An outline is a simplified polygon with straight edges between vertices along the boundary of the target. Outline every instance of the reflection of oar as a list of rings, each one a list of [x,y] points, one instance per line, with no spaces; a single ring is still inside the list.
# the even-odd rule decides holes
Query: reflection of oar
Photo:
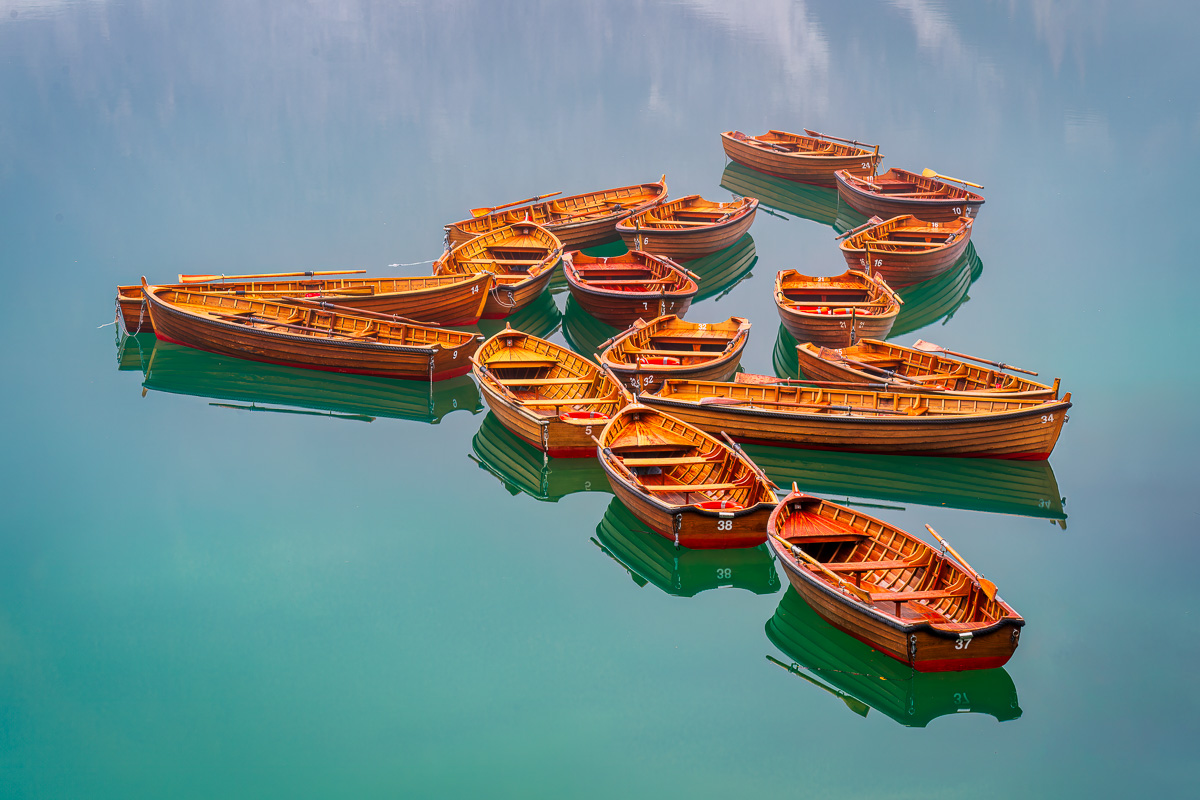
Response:
[[[326,275],[361,274],[367,270],[332,270],[328,271],[315,271],[262,274],[214,275],[192,275],[178,274],[179,283],[195,283],[219,281],[232,281],[243,282],[249,280],[275,278],[300,277],[310,277]]]
[[[981,189],[985,188],[982,185],[940,174],[929,168],[925,168],[922,172],[923,177],[934,178],[950,181]]]
[[[950,350],[939,345],[919,339],[913,344],[914,349],[920,350],[926,352],[941,353],[971,360],[990,365],[1000,369],[1013,371],[1038,376],[1037,372],[1026,370],[1009,365]]]
[[[823,690],[842,700],[851,710],[862,717],[866,717],[870,709],[868,705],[848,694],[840,691],[799,671],[799,669],[783,663],[769,655],[765,657],[773,663],[781,667]]]
[[[798,559],[802,560],[817,568],[834,582],[837,587],[848,591],[861,601],[872,606],[870,593],[852,584],[848,584],[843,578],[830,570],[822,563],[799,548],[776,534],[771,534],[773,538],[782,544],[786,550]]]
[[[698,405],[736,405],[785,406],[791,408],[807,408],[841,412],[850,413],[897,415],[908,416],[907,412],[893,409],[883,409],[863,406],[835,405],[820,403],[808,403],[792,401],[776,401],[761,399],[710,396],[701,398],[697,401]]]
[[[214,403],[208,404],[214,407],[257,412],[268,412],[284,414],[307,415],[326,417],[354,421],[372,422],[376,419],[372,416],[357,414],[343,414],[332,412],[325,412],[306,410],[277,408],[262,406],[255,404],[248,405],[228,403]]]
[[[930,525],[926,524],[926,528],[949,553],[955,558],[958,563],[972,578],[979,586],[989,600],[994,600],[997,593],[997,588],[994,583],[986,579],[972,568]]]
[[[470,210],[473,217],[478,217],[487,215],[496,211],[540,200],[562,194],[560,190],[552,193],[536,196],[492,207],[475,208]]]

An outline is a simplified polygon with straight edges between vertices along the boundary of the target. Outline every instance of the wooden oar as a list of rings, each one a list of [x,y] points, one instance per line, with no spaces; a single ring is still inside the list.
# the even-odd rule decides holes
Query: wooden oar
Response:
[[[926,524],[926,528],[956,560],[961,567],[967,572],[990,600],[996,599],[997,589],[994,583],[986,579],[969,565],[930,525]]]
[[[749,404],[783,406],[798,408],[809,408],[850,413],[855,412],[909,416],[907,412],[894,409],[885,409],[844,405],[837,405],[818,403],[808,403],[792,401],[776,401],[760,399],[742,399],[710,396],[701,398],[697,401],[697,405],[738,405]]]
[[[229,321],[262,324],[277,327],[281,327],[313,333],[323,334],[328,338],[336,337],[349,341],[356,341],[355,337],[335,330],[326,329],[294,324],[271,319],[244,315],[225,313],[213,310],[208,312],[213,316]]]
[[[845,232],[835,236],[835,240],[840,240],[851,236],[861,231],[882,223],[884,220],[877,216],[872,216],[868,221],[860,225]]]
[[[925,168],[922,172],[922,176],[929,178],[937,178],[943,180],[947,180],[981,189],[985,188],[982,185],[940,174],[929,168]]]
[[[471,209],[471,213],[473,217],[478,217],[487,215],[496,211],[537,201],[562,194],[561,190],[555,192],[536,196],[492,207],[476,208]]]
[[[231,296],[261,297],[295,295],[296,289],[278,290],[266,290],[260,291],[241,289],[221,289],[214,287],[210,289],[206,287],[196,289],[198,293]],[[337,289],[324,289],[314,286],[312,290],[323,296],[374,296],[374,289],[370,287],[349,287]]]
[[[805,133],[810,136],[850,144],[857,146],[869,148],[877,146],[864,143],[857,141],[829,135],[807,129],[803,129]]]
[[[941,353],[971,360],[990,365],[998,368],[1037,376],[1037,372],[1026,370],[1009,365],[950,350],[939,345],[919,339],[914,344],[912,348],[926,352]]]
[[[847,590],[858,599],[868,605],[873,605],[870,593],[858,587],[848,583],[840,576],[828,569],[825,565],[796,546],[776,534],[772,534],[772,537],[782,544],[792,555],[816,567],[824,574],[832,580],[838,588]]]
[[[178,274],[179,283],[194,283],[220,281],[232,281],[243,282],[258,279],[297,277],[310,277],[326,275],[361,274],[367,270],[331,270],[329,271],[315,271],[262,274],[214,275],[192,275]]]
[[[386,314],[330,303],[326,301],[308,298],[292,297],[279,298],[285,302],[316,306],[322,309],[326,309],[344,313],[349,316],[357,316],[431,327],[441,327],[440,323],[422,322],[398,315]]]
[[[764,481],[772,488],[778,490],[778,487],[766,474],[745,452],[742,447],[731,438],[725,431],[720,431],[721,436],[730,447],[743,458],[744,462],[748,464],[760,479]]]

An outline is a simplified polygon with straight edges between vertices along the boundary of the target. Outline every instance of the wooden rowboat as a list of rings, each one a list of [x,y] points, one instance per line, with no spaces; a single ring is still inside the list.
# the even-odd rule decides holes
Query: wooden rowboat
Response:
[[[682,318],[699,290],[696,276],[669,259],[636,250],[616,257],[593,257],[576,250],[564,255],[564,270],[571,294],[583,309],[599,320],[621,329],[628,328],[636,319],[673,314]]]
[[[926,222],[908,214],[867,226],[841,241],[840,248],[850,269],[869,271],[882,277],[891,287],[906,286],[933,278],[951,269],[963,254],[969,242],[974,220],[969,217],[963,216],[949,222]]]
[[[240,280],[238,276],[229,276],[219,281],[166,284],[169,288],[255,297],[280,303],[291,297],[326,300],[345,307],[405,317],[415,321],[451,325],[473,325],[480,319],[492,278],[487,272],[471,275],[426,276],[362,279]],[[117,301],[125,330],[131,333],[151,331],[151,321],[145,311],[141,285],[118,286]]]
[[[775,210],[831,226],[837,234],[849,230],[867,221],[866,217],[839,200],[837,189],[832,186],[818,186],[790,181],[765,174],[731,161],[726,166],[721,177],[720,186],[737,195],[754,197],[760,200],[760,211],[770,214]]]
[[[603,349],[598,358],[600,364],[608,367],[624,384],[635,392],[656,388],[667,377],[689,378],[700,380],[727,380],[736,370],[747,342],[751,325],[745,318],[733,317],[721,323],[691,323],[681,320],[675,315],[668,315],[647,321],[638,320],[626,331],[601,345]]]
[[[207,351],[255,361],[327,371],[397,378],[440,380],[462,375],[470,370],[470,358],[483,338],[477,334],[390,321],[381,315],[353,316],[321,308],[274,303],[258,299],[150,286],[143,280],[143,291],[157,338]]]
[[[759,200],[747,197],[727,204],[706,200],[697,195],[692,195],[650,208],[618,223],[616,229],[629,250],[642,250],[678,260],[695,259],[733,245],[747,232],[753,221]]]
[[[506,317],[529,304],[544,292],[560,259],[563,243],[546,229],[531,223],[517,223],[476,237],[446,252],[433,264],[433,275],[465,275],[493,274],[494,286],[489,290],[482,314],[484,319],[497,319]]]
[[[1022,713],[1016,688],[1010,675],[1004,668],[932,673],[917,672],[908,665],[889,657],[830,625],[815,612],[793,587],[788,586],[774,614],[765,627],[767,638],[792,661],[787,664],[768,655],[767,659],[805,682],[837,697],[852,711],[865,718],[873,708],[905,727],[924,727],[939,717],[966,713],[989,715],[1000,722],[1018,719]]]
[[[893,167],[885,173],[872,177],[856,176],[843,170],[835,173],[839,195],[844,202],[867,217],[876,216],[886,219],[905,214],[911,214],[925,221],[950,221],[962,216],[976,217],[985,199],[980,195],[960,187],[919,174]]]
[[[1018,646],[1024,619],[995,593],[995,586],[966,565],[903,530],[844,506],[793,490],[770,515],[768,541],[796,591],[826,621],[879,651],[924,673],[1002,667]]]
[[[796,350],[800,369],[809,380],[875,384],[884,383],[901,391],[928,391],[980,396],[996,396],[1018,399],[1052,399],[1058,397],[1059,379],[1049,386],[997,369],[982,366],[911,347],[907,347],[874,339],[861,339],[853,346],[832,350],[809,343],[798,344]]]
[[[721,132],[722,145],[726,156],[731,160],[756,170],[788,180],[831,187],[835,185],[834,172],[844,169],[852,175],[872,176],[882,158],[877,147],[805,130],[803,135],[770,129],[765,135],[749,136],[739,131]]]
[[[680,421],[642,405],[630,404],[615,415],[600,434],[596,453],[618,499],[642,522],[677,545],[695,549],[754,547],[765,540],[765,524],[777,501],[772,483],[743,453]]]
[[[829,347],[849,345],[861,337],[883,338],[888,334],[900,311],[901,300],[881,278],[851,269],[839,276],[823,277],[805,275],[793,270],[777,272],[775,283],[775,303],[783,325],[800,342],[810,342]]]
[[[851,452],[1040,460],[1048,458],[1061,432],[1070,404],[1070,392],[1061,400],[1026,400],[826,388],[795,385],[666,380],[658,390],[640,394],[640,401],[710,433],[723,431],[740,442]]]
[[[594,437],[602,427],[630,398],[613,376],[566,348],[518,331],[507,329],[486,341],[471,359],[473,373],[480,385],[486,402],[503,425],[520,438],[553,457],[591,457],[594,453]]]
[[[658,182],[634,185],[560,198],[538,203],[500,206],[489,214],[485,208],[480,215],[445,226],[447,247],[455,247],[478,235],[528,219],[550,230],[570,249],[582,249],[617,240],[618,236],[615,230],[617,222],[665,200],[667,188],[664,174]]]

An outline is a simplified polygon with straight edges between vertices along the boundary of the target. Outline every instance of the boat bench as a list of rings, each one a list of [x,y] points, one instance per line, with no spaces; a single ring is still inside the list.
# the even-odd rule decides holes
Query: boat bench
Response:
[[[921,566],[921,564],[903,560],[892,560],[888,561],[877,561],[830,563],[824,564],[831,572],[861,572],[877,570],[886,570],[910,568]]]
[[[676,484],[670,485],[642,484],[647,491],[654,492],[676,492],[685,494],[689,493],[728,490],[747,487],[734,483],[716,483],[712,484]]]
[[[723,351],[709,350],[710,351],[696,350],[676,350],[656,349],[630,348],[627,352],[639,355],[666,356],[685,356],[689,357],[704,356],[716,356],[721,355]]]
[[[709,458],[701,456],[685,456],[683,457],[645,458],[627,458],[623,459],[623,463],[629,467],[671,466],[693,464],[715,463]]]
[[[506,386],[543,386],[564,385],[591,384],[594,379],[584,378],[573,378],[569,379],[549,378],[496,378],[497,382]]]
[[[954,591],[944,590],[915,591],[907,592],[868,592],[873,602],[891,602],[900,603],[908,601],[917,601],[934,600],[959,597],[965,597],[968,593],[968,589],[963,589]]]

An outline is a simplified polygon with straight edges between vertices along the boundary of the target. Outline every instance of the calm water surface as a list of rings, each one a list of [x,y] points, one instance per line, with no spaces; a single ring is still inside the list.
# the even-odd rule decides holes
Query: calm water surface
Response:
[[[1195,470],[1197,374],[1184,341],[1196,333],[1194,216],[1200,122],[1194,48],[1200,15],[1194,3],[950,2],[369,2],[0,2],[0,253],[5,275],[0,538],[0,795],[7,797],[587,796],[1076,797],[1190,794],[1198,735]],[[690,319],[752,318],[746,370],[787,375],[796,368],[770,296],[775,271],[841,272],[833,235],[854,221],[829,193],[772,181],[724,163],[718,132],[819,129],[881,144],[888,166],[934,169],[987,185],[969,260],[934,284],[909,288],[898,341],[924,338],[1061,377],[1077,405],[1049,464],[999,464],[754,450],[773,476],[862,506],[912,531],[929,522],[993,580],[1029,623],[1007,668],[968,676],[914,676],[824,626],[785,587],[765,551],[681,553],[640,528],[614,499],[595,463],[544,462],[489,418],[469,379],[430,387],[244,365],[137,337],[118,345],[111,324],[114,285],[181,273],[347,268],[418,275],[441,250],[442,225],[471,209],[548,191],[577,192],[668,177],[672,195],[759,195],[769,207],[741,243],[696,265],[706,283]],[[612,334],[557,291],[515,322],[586,352]]]

